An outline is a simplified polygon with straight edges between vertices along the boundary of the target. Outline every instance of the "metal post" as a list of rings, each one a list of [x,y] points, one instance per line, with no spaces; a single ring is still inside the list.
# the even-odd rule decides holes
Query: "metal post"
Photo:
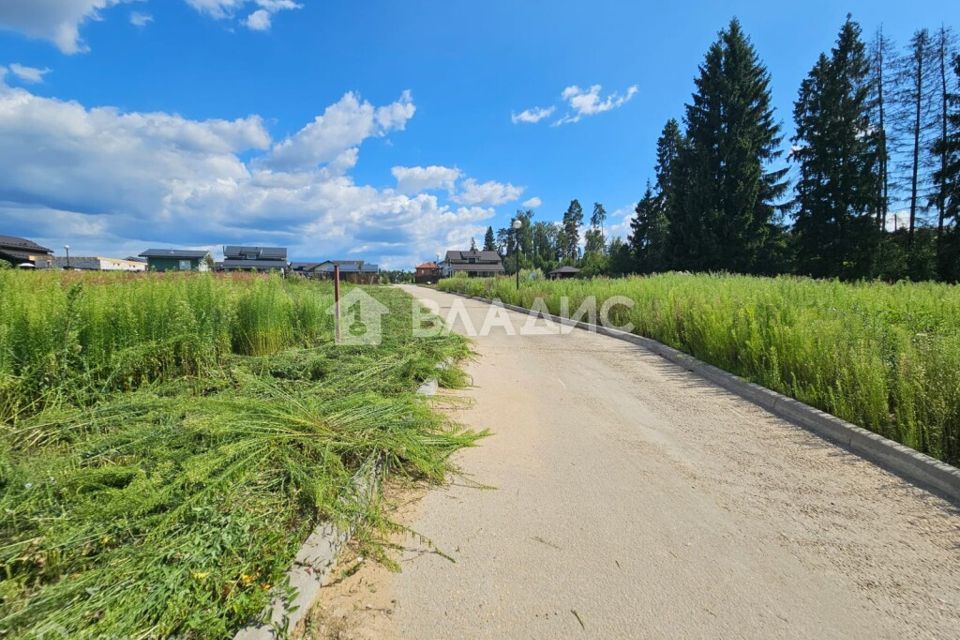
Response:
[[[339,265],[334,265],[334,286],[335,308],[335,339],[338,344],[341,340],[341,324],[340,301],[340,269]]]
[[[70,249],[69,245],[65,245],[66,259],[66,269],[70,270],[70,262],[69,249]]]
[[[520,284],[520,270],[519,261],[520,253],[519,236],[519,232],[517,232],[516,249],[516,288],[519,292]]]

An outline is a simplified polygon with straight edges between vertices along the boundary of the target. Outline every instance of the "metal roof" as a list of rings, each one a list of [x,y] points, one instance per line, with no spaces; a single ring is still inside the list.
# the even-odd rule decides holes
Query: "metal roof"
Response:
[[[140,257],[149,258],[195,259],[202,259],[210,252],[203,250],[164,249],[149,249],[139,254]]]
[[[580,272],[580,269],[572,266],[563,266],[548,272],[551,274],[557,274],[570,273],[575,274]]]
[[[0,235],[0,248],[7,248],[20,251],[51,254],[52,250],[42,246],[30,240],[24,238],[12,236]]]
[[[279,260],[286,261],[287,257],[287,249],[282,247],[231,246],[224,246],[224,255],[226,259],[265,260]]]
[[[222,268],[227,270],[234,269],[283,269],[287,267],[286,261],[272,260],[234,259],[225,259],[221,264]]]
[[[471,258],[485,262],[500,262],[501,258],[499,254],[495,251],[465,250],[467,251],[451,250],[446,251],[446,262],[450,263],[456,261],[467,261]]]

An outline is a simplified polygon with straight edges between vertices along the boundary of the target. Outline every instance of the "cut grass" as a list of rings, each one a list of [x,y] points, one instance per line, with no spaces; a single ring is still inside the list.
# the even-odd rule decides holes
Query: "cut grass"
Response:
[[[362,514],[375,524],[386,525],[369,507],[344,500],[353,475],[371,459],[384,459],[387,472],[440,482],[450,470],[449,455],[481,437],[450,423],[414,393],[420,381],[437,373],[436,364],[467,355],[466,342],[453,335],[418,340],[410,336],[410,297],[394,289],[368,289],[391,310],[384,318],[383,345],[343,348],[330,344],[329,290],[313,284],[254,279],[158,278],[82,281],[83,293],[70,301],[70,279],[44,280],[38,288],[13,283],[23,306],[35,310],[50,301],[62,311],[42,320],[23,312],[0,322],[7,330],[6,373],[17,381],[7,388],[0,449],[0,563],[0,637],[37,637],[49,633],[78,637],[151,637],[224,638],[261,613],[282,584],[285,572],[303,539],[323,519],[342,521]],[[173,306],[184,316],[199,316],[185,335],[182,323],[157,323],[135,310],[137,294],[165,299],[154,311]],[[35,322],[62,330],[59,343],[52,328],[35,342],[9,330],[10,324]],[[39,363],[70,357],[81,370],[44,378]],[[193,341],[193,351],[170,354],[156,346],[180,338]],[[127,321],[111,337],[107,325],[126,313]],[[141,346],[157,359],[129,359]],[[119,300],[118,309],[96,309],[111,299]],[[73,339],[81,346],[71,355],[63,347]]]
[[[614,295],[632,299],[634,307],[614,306],[610,319],[616,326],[632,322],[634,332],[691,354],[704,361],[802,401],[951,464],[960,466],[960,287],[930,283],[845,283],[789,277],[767,278],[727,275],[670,274],[614,280],[608,279],[524,282],[518,293],[511,279],[445,279],[439,289],[494,298],[529,308],[539,296],[553,314],[560,314],[562,297],[568,297],[570,310],[576,310],[589,296],[596,296],[598,308]]]

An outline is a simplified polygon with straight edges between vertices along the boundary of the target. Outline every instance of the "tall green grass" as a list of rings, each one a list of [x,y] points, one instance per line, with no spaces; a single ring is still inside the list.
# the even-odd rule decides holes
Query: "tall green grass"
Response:
[[[390,309],[383,323],[384,342],[377,346],[334,346],[329,286],[276,279],[168,275],[140,277],[0,272],[4,305],[0,325],[0,355],[4,409],[0,423],[0,637],[145,637],[226,638],[259,614],[283,585],[283,576],[303,539],[320,520],[340,521],[361,514],[382,525],[383,515],[349,499],[351,478],[374,460],[384,460],[387,471],[440,482],[450,469],[449,455],[480,437],[447,421],[414,392],[421,380],[437,375],[437,364],[467,355],[466,341],[451,334],[417,340],[410,335],[410,298],[395,288],[367,290]],[[450,385],[462,381],[455,368],[442,376]]]
[[[727,275],[668,274],[615,280],[608,279],[524,282],[519,293],[510,279],[448,279],[440,282],[441,290],[491,297],[528,307],[541,296],[553,314],[561,312],[560,298],[568,296],[573,311],[589,296],[596,296],[599,305],[612,296],[624,296],[634,301],[634,308],[615,307],[610,319],[617,324],[633,323],[634,332],[660,341],[762,385],[781,392],[951,464],[960,466],[960,287],[933,283],[853,284],[788,277],[767,278]]]

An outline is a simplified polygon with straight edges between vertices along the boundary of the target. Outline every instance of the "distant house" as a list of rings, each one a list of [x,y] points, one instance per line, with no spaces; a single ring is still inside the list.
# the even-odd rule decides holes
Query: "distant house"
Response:
[[[416,266],[415,271],[415,282],[419,284],[432,284],[437,282],[440,277],[440,267],[436,263],[431,261]]]
[[[29,264],[39,268],[45,268],[51,266],[53,259],[53,251],[32,241],[18,237],[0,235],[0,260],[4,260],[15,266]]]
[[[362,260],[328,260],[318,264],[308,271],[311,277],[323,279],[332,279],[335,267],[339,267],[341,280],[361,284],[373,284],[379,280],[379,269],[378,264],[366,263]]]
[[[287,248],[274,247],[225,246],[224,251],[224,259],[220,268],[225,271],[249,270],[264,271],[284,271],[288,269]]]
[[[577,277],[581,269],[571,266],[563,266],[549,272],[548,276],[551,279],[564,279]]]
[[[495,251],[468,250],[464,251],[451,250],[446,252],[446,256],[439,266],[442,277],[451,277],[459,273],[465,273],[471,277],[487,277],[499,275],[505,271],[499,254]]]
[[[139,260],[99,257],[93,257],[71,256],[69,259],[64,257],[58,257],[54,258],[54,266],[60,268],[102,271],[111,271],[142,272],[147,270],[147,266],[146,262]]]
[[[148,270],[161,272],[168,271],[208,271],[209,267],[207,263],[209,252],[204,250],[164,249],[149,249],[139,255],[147,260]]]
[[[304,276],[309,276],[311,270],[322,264],[319,262],[291,262],[289,267],[291,272],[297,274]]]

